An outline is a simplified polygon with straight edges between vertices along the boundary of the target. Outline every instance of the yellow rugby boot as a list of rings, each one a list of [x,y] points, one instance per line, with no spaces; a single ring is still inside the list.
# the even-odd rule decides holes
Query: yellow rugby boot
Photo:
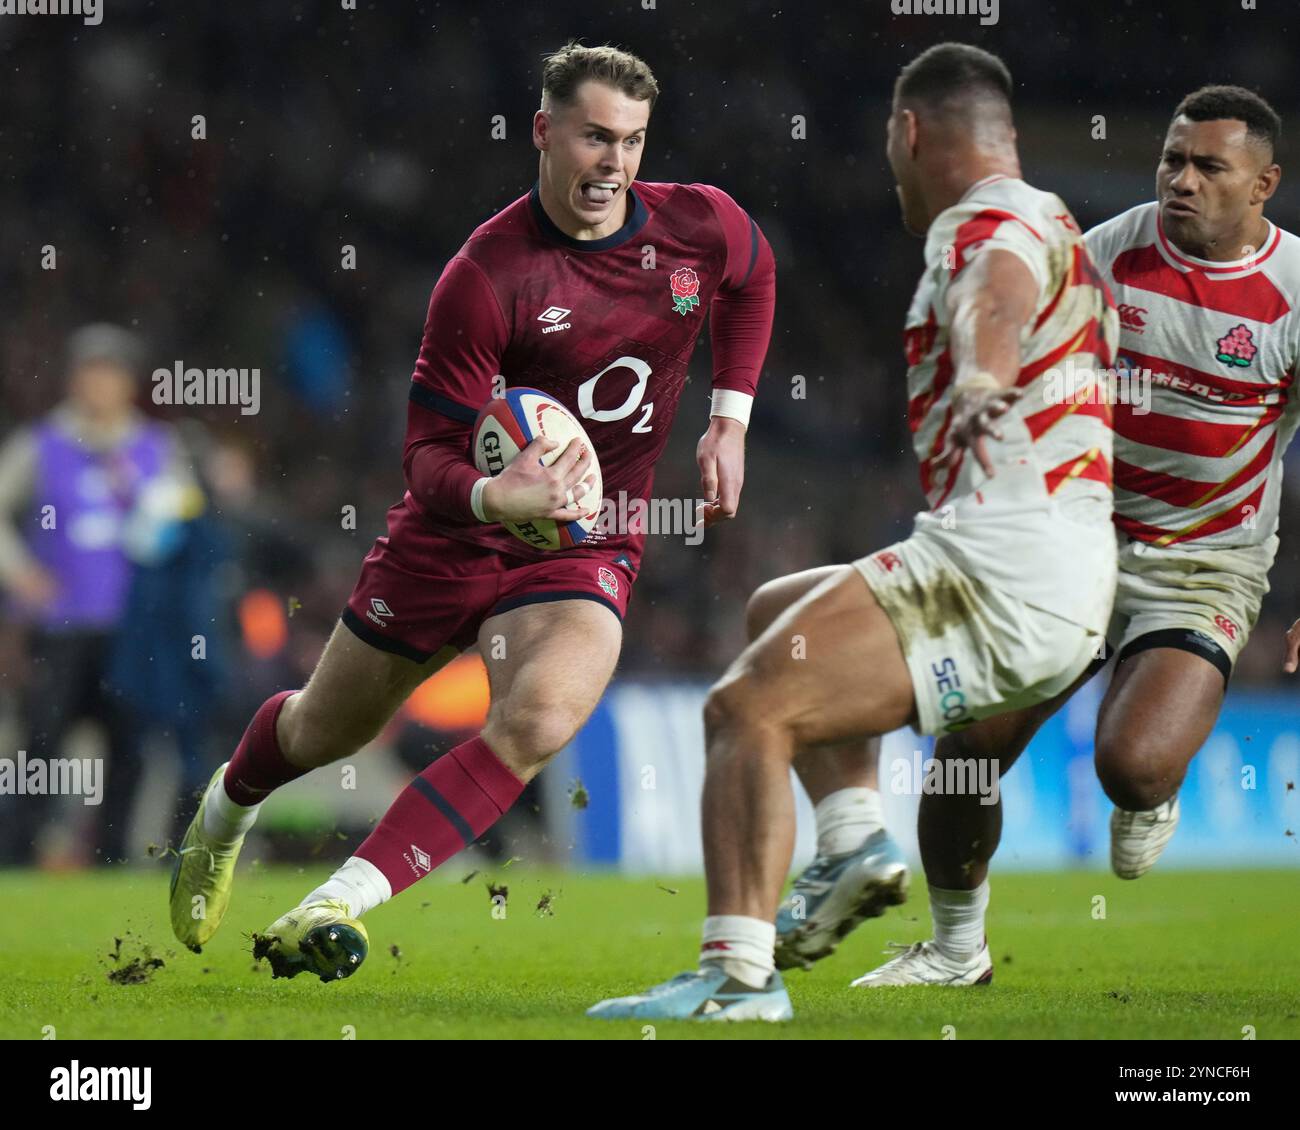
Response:
[[[235,864],[244,839],[241,835],[235,843],[214,849],[202,837],[205,810],[212,790],[219,786],[226,768],[224,764],[213,774],[198,809],[183,838],[172,873],[170,888],[170,914],[173,931],[178,940],[197,954],[219,927],[230,902]]]
[[[263,934],[253,934],[253,955],[255,959],[268,959],[274,978],[291,978],[302,972],[316,973],[323,983],[348,978],[360,967],[368,953],[368,934],[361,922],[353,918],[347,904],[340,899],[327,899],[296,907],[273,922]]]

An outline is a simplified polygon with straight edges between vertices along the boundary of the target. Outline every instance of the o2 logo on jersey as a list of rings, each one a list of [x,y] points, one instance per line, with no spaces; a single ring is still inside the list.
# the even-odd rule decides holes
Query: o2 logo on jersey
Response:
[[[641,403],[645,395],[652,370],[651,366],[639,358],[624,355],[581,384],[578,390],[578,408],[582,417],[598,422],[612,422],[625,419],[641,407],[642,415],[630,430],[635,433],[649,433],[653,426],[649,423],[653,410],[653,402]],[[636,375],[637,381],[629,391],[623,403],[613,409],[596,409],[595,404],[595,392],[600,379],[612,371],[621,368],[629,369]]]

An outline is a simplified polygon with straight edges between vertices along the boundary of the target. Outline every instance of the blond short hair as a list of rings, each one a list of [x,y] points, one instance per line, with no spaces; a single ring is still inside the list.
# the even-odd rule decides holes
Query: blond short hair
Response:
[[[571,105],[579,85],[588,80],[600,82],[618,90],[633,100],[648,101],[652,110],[659,91],[658,85],[648,65],[638,57],[611,45],[588,47],[571,40],[562,48],[544,57],[542,76],[542,108],[547,109]]]

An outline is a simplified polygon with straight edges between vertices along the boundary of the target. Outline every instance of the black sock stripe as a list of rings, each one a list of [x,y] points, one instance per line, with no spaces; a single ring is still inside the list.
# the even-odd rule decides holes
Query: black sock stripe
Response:
[[[424,776],[417,776],[412,782],[412,786],[434,805],[455,829],[466,847],[470,846],[476,838],[471,828],[455,808],[437,790]]]

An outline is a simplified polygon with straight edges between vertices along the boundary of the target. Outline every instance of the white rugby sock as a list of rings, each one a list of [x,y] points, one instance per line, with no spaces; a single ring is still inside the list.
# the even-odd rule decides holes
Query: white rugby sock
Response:
[[[351,917],[358,917],[393,897],[389,881],[375,865],[361,857],[351,856],[326,882],[306,896],[299,905],[330,899],[338,899],[347,904]]]
[[[856,850],[871,835],[883,827],[882,803],[879,791],[870,788],[858,787],[840,789],[824,797],[814,808],[817,837],[817,854],[822,855],[837,855]]]
[[[224,787],[224,778],[218,778],[207,794],[201,833],[204,840],[213,847],[226,847],[234,844],[253,826],[261,805],[241,806],[230,799]]]
[[[737,915],[707,916],[704,923],[699,966],[718,966],[727,974],[754,988],[764,987],[775,969],[774,950],[776,932],[774,923],[750,917]]]
[[[942,955],[954,961],[965,962],[976,956],[983,947],[985,934],[985,917],[990,895],[987,878],[975,890],[946,890],[930,886],[929,893],[936,947]]]

